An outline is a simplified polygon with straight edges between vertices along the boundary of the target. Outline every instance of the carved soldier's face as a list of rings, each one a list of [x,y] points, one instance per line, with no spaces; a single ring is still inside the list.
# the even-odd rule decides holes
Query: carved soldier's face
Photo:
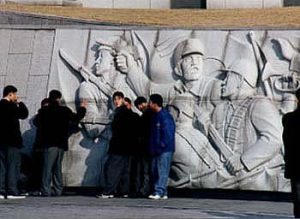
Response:
[[[226,98],[233,99],[238,96],[240,88],[243,82],[243,80],[242,76],[232,72],[228,72],[226,77],[221,85],[221,96],[222,98]]]
[[[201,76],[203,69],[203,56],[200,54],[192,54],[183,58],[182,63],[181,65],[184,79],[188,81],[193,81],[198,80]]]
[[[95,66],[96,68],[96,75],[99,76],[100,76],[106,73],[110,73],[111,70],[114,64],[114,57],[112,55],[110,50],[106,49],[103,49],[99,51],[99,55],[97,59],[96,60]]]

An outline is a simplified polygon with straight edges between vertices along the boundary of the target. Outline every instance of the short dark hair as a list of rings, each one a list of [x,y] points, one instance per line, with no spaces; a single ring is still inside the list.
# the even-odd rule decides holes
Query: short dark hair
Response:
[[[56,100],[61,98],[62,96],[61,92],[57,90],[51,90],[49,93],[49,99],[52,100]]]
[[[296,89],[295,95],[298,100],[300,100],[300,87],[297,91]]]
[[[140,96],[136,98],[134,102],[135,107],[138,108],[139,105],[143,103],[147,103],[147,101],[145,97],[141,96]]]
[[[160,107],[162,107],[163,103],[163,99],[161,95],[159,94],[152,94],[150,97],[150,101],[155,104],[156,104]]]
[[[7,85],[3,90],[3,97],[5,97],[9,95],[10,93],[14,93],[17,92],[17,88],[15,86],[11,85]]]
[[[114,101],[115,97],[119,97],[124,99],[124,95],[121,91],[117,91],[113,93],[113,99]]]
[[[125,96],[124,101],[130,103],[128,104],[132,105],[132,102],[130,98],[126,97]]]
[[[49,98],[44,98],[41,102],[41,107],[48,105],[50,102]]]

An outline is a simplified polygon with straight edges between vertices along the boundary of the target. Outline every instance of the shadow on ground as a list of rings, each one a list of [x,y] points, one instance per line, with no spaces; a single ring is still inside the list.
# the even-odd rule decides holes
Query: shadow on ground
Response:
[[[188,198],[211,199],[219,199],[230,200],[263,201],[286,202],[291,202],[291,193],[279,192],[257,191],[234,190],[214,189],[177,189],[169,188],[169,196],[175,198]],[[94,196],[100,192],[97,188],[91,187],[84,187],[86,188],[78,187],[69,187],[65,189],[65,195],[69,196],[73,195]]]

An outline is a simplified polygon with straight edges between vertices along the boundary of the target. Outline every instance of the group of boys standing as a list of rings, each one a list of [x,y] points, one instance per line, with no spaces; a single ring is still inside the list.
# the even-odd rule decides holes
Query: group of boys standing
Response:
[[[56,90],[51,90],[48,97],[42,101],[42,106],[39,110],[33,121],[37,129],[34,150],[42,152],[34,160],[35,164],[34,168],[38,168],[41,164],[41,171],[33,172],[31,178],[36,180],[35,184],[40,191],[42,196],[60,196],[63,190],[62,171],[62,162],[64,153],[68,148],[68,139],[70,123],[77,123],[85,116],[86,110],[86,105],[85,101],[77,110],[77,113],[72,112],[72,110],[65,106],[62,106],[60,102],[62,95],[60,91]],[[19,119],[26,119],[28,116],[28,110],[24,103],[18,100],[17,89],[15,86],[9,85],[3,89],[3,97],[0,102],[0,192],[0,199],[21,199],[26,197],[20,194],[18,187],[18,182],[20,178],[21,162],[21,149],[23,145]],[[36,162],[38,157],[43,162]],[[50,187],[52,182],[53,188]],[[40,174],[40,178],[36,176]]]
[[[116,196],[127,197],[148,197],[152,199],[167,199],[167,185],[172,157],[175,150],[175,124],[173,119],[169,112],[162,108],[163,100],[162,95],[156,94],[152,94],[149,99],[149,105],[144,97],[139,97],[134,101],[135,107],[143,113],[140,116],[132,111],[130,99],[126,98],[122,92],[116,91],[113,96],[113,102],[116,108],[115,109],[111,126],[112,136],[110,140],[108,154],[108,159],[105,166],[105,175],[106,183],[101,195],[98,195],[99,198],[112,198]]]
[[[116,196],[148,197],[152,199],[167,199],[167,183],[173,154],[175,150],[175,124],[173,118],[169,112],[163,108],[163,97],[158,94],[152,94],[149,99],[149,105],[144,97],[139,97],[134,101],[135,107],[142,112],[141,116],[131,110],[132,104],[130,99],[125,97],[122,92],[118,91],[113,94],[113,101],[115,108],[111,125],[112,136],[109,143],[108,158],[105,165],[105,185],[99,198],[112,198]],[[32,121],[37,129],[33,157],[33,164],[30,176],[31,185],[43,196],[61,196],[63,191],[62,164],[64,153],[68,148],[68,138],[71,124],[76,126],[85,115],[87,103],[84,99],[75,113],[67,107],[61,105],[62,93],[57,90],[51,90],[48,97],[41,102],[41,107]],[[18,100],[16,87],[9,85],[3,89],[3,97],[0,102],[0,199],[17,199],[26,198],[18,191],[18,182],[20,177],[22,138],[19,120],[28,118],[28,110],[24,103]]]

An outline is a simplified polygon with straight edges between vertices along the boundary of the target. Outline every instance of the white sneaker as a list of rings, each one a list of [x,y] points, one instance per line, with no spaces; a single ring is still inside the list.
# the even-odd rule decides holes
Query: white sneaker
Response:
[[[4,195],[0,195],[0,199],[5,199],[5,196]]]
[[[114,195],[110,195],[100,194],[102,195],[98,195],[95,197],[100,198],[106,199],[109,198],[114,198]]]
[[[149,195],[148,198],[150,199],[157,200],[161,199],[161,196],[156,194],[157,195]]]
[[[160,198],[163,200],[167,200],[169,198],[167,197],[169,196],[165,195]]]
[[[7,195],[7,199],[25,199],[26,197],[27,196],[19,195]]]

